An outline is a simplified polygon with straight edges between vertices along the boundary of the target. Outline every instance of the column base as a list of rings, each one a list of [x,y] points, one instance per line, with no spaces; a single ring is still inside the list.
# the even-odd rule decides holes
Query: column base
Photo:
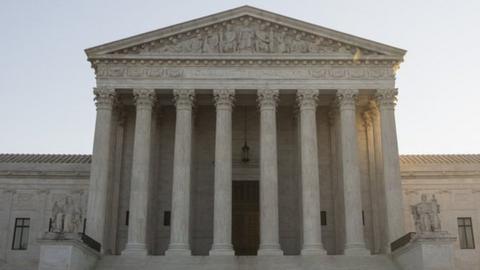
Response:
[[[366,248],[364,244],[359,243],[355,243],[353,244],[346,244],[344,251],[344,255],[349,256],[370,256],[371,254],[371,252]]]
[[[304,245],[301,251],[301,255],[309,256],[312,255],[326,255],[327,253],[326,251],[321,244],[317,244],[319,245]]]
[[[147,256],[148,254],[147,249],[145,244],[133,243],[127,243],[127,244],[124,250],[122,251],[121,255],[130,256]]]
[[[209,255],[212,256],[234,256],[235,254],[234,249],[233,251],[233,246],[229,244],[214,244],[213,246],[212,244],[212,249],[209,251]]]
[[[276,244],[277,245],[267,244],[263,244],[265,245],[260,245],[259,249],[257,252],[257,256],[283,256],[284,254],[282,250],[280,249],[280,245]]]
[[[168,250],[165,251],[165,256],[191,256],[191,251],[188,245],[184,244],[170,244]]]

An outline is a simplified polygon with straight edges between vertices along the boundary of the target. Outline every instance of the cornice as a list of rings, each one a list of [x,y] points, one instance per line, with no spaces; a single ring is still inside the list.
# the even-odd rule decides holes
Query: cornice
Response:
[[[269,54],[259,55],[207,55],[209,56],[183,54],[176,56],[120,55],[109,55],[88,59],[91,63],[92,67],[95,68],[101,64],[115,64],[147,65],[182,66],[249,66],[253,65],[258,66],[315,66],[334,65],[345,66],[349,65],[354,66],[387,66],[392,68],[392,73],[396,72],[397,68],[401,61],[395,58],[383,56],[371,56],[360,59],[354,59],[350,56],[307,55],[273,55]]]
[[[401,178],[404,179],[440,179],[438,178],[444,179],[457,178],[455,179],[462,178],[466,178],[477,177],[480,182],[480,171],[423,171],[405,170],[401,170]]]
[[[31,177],[40,178],[69,178],[88,179],[90,172],[86,171],[0,171],[0,177],[13,178],[33,178]]]

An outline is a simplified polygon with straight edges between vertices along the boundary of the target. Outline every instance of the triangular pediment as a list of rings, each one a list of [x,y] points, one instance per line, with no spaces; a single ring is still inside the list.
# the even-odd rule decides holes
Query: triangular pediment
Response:
[[[241,7],[187,22],[121,40],[85,50],[90,59],[128,56],[157,57],[214,56],[246,56],[275,55],[322,56],[356,58],[375,56],[382,58],[382,56],[402,60],[405,51],[397,48],[353,36],[248,6]]]

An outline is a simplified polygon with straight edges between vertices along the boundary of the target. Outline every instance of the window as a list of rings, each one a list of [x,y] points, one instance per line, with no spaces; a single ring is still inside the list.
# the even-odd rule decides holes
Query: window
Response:
[[[125,217],[125,225],[128,226],[129,224],[129,212],[127,209]]]
[[[28,238],[30,223],[30,218],[16,218],[15,221],[14,233],[13,235],[12,250],[26,250],[28,245]]]
[[[474,237],[473,234],[472,221],[470,217],[461,217],[457,219],[458,225],[458,231],[459,235],[460,247],[462,249],[475,249]]]
[[[164,211],[163,225],[166,226],[170,226],[171,214],[171,212],[169,211]]]
[[[326,211],[321,211],[321,226],[326,226],[327,224],[327,218]]]

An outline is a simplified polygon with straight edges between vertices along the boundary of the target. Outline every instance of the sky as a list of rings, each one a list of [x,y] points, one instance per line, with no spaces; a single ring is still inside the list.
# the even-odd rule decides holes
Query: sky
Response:
[[[83,49],[240,6],[246,4],[343,32],[402,48],[408,51],[397,75],[397,86],[400,90],[396,114],[400,154],[451,154],[480,153],[480,105],[480,64],[480,0],[445,1],[441,0],[404,0],[400,1],[380,0],[267,0],[261,1],[207,0],[144,1],[106,0],[2,0],[0,7],[0,62],[0,153],[92,153],[95,118],[95,110],[92,89],[95,85],[94,73],[86,59]]]

